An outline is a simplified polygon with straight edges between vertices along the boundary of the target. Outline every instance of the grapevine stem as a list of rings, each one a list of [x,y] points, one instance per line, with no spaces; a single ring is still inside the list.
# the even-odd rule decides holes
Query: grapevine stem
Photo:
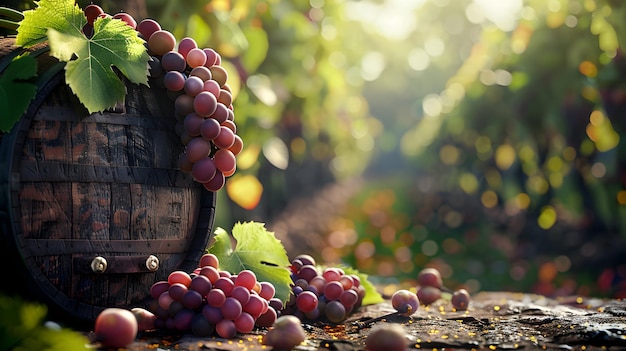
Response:
[[[366,327],[370,327],[373,323],[395,316],[403,316],[402,312],[398,311],[395,312],[387,314],[377,317],[371,318],[361,321],[356,321],[352,323],[355,326],[361,328]]]

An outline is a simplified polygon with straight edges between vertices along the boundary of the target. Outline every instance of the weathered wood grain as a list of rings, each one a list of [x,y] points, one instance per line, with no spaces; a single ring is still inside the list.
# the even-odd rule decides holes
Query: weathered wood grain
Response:
[[[23,291],[40,291],[53,310],[57,307],[68,317],[91,320],[105,307],[127,307],[140,304],[146,297],[152,284],[177,269],[192,271],[203,253],[211,235],[215,208],[215,196],[177,168],[178,157],[184,147],[175,131],[176,120],[172,103],[162,89],[127,83],[126,103],[106,112],[89,114],[66,85],[61,71],[43,85],[28,110],[11,132],[0,139],[0,194],[9,199],[8,203],[0,203],[0,214],[3,220],[3,239],[15,254],[7,264],[20,266],[28,284]],[[89,263],[97,256],[103,257],[116,266],[99,274],[91,273]],[[155,255],[160,261],[159,270],[151,272],[142,264],[149,255]],[[0,58],[15,49],[10,38],[0,38]],[[49,57],[45,54],[39,57],[49,68]],[[130,267],[118,267],[129,262],[140,262]],[[120,259],[131,256],[132,260]]]

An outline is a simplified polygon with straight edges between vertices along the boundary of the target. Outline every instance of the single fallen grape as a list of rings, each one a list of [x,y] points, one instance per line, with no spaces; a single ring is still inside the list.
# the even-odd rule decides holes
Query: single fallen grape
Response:
[[[156,329],[155,324],[157,318],[156,315],[148,310],[141,308],[137,307],[130,310],[134,315],[137,321],[138,331],[144,331]]]
[[[433,268],[424,268],[418,273],[417,282],[418,286],[427,286],[434,287],[440,289],[443,287],[442,277],[440,273],[437,269]]]
[[[276,319],[276,320],[273,326],[265,335],[263,339],[263,344],[266,345],[271,346],[275,349],[284,350],[290,350],[301,343],[306,339],[306,335],[301,323],[300,319],[292,315],[284,315]]]
[[[392,295],[391,300],[393,308],[402,314],[406,316],[410,316],[416,312],[419,306],[419,300],[416,294],[410,291],[402,289],[397,291]]]
[[[469,306],[470,298],[469,292],[465,289],[459,289],[455,291],[454,291],[452,295],[451,302],[453,307],[457,310],[462,311],[467,310],[468,306]]]
[[[94,332],[96,341],[100,342],[104,347],[111,348],[122,348],[132,344],[137,335],[138,329],[137,319],[131,311],[119,308],[106,308],[97,317],[95,323]]]
[[[441,290],[435,287],[429,286],[423,286],[418,289],[416,294],[420,302],[425,305],[429,305],[433,303],[438,300],[441,296]]]
[[[365,341],[366,344],[365,351],[404,351],[407,347],[407,341],[405,335],[405,331],[403,327],[397,324],[382,324],[373,328],[372,328]]]

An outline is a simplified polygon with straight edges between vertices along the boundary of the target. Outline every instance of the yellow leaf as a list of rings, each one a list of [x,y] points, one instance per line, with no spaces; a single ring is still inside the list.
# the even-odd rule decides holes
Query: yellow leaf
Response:
[[[235,175],[230,178],[226,184],[227,195],[238,205],[245,209],[250,210],[254,209],[259,203],[264,188],[255,175]]]

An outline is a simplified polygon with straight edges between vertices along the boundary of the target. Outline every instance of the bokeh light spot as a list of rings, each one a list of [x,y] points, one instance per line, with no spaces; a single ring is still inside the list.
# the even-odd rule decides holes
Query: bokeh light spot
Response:
[[[498,146],[496,150],[495,157],[496,164],[500,170],[506,170],[510,168],[515,161],[516,157],[516,153],[514,148],[509,144],[503,144]]]
[[[440,158],[443,163],[447,165],[452,165],[456,164],[459,160],[459,149],[456,147],[452,145],[444,145],[440,150]]]
[[[626,190],[622,190],[618,192],[616,197],[617,199],[618,204],[622,205],[626,205]]]
[[[555,210],[552,206],[547,206],[542,209],[540,214],[537,220],[538,224],[542,229],[546,230],[551,228],[556,222],[557,218],[557,214]]]
[[[421,250],[424,255],[429,256],[433,256],[437,254],[438,250],[439,250],[438,245],[435,241],[431,240],[427,240],[422,243]]]
[[[578,66],[578,71],[582,74],[587,77],[592,78],[596,77],[598,74],[598,68],[593,62],[589,61],[582,61]]]
[[[494,208],[498,203],[498,196],[495,192],[491,190],[486,190],[481,196],[481,201],[484,207],[489,208]]]

